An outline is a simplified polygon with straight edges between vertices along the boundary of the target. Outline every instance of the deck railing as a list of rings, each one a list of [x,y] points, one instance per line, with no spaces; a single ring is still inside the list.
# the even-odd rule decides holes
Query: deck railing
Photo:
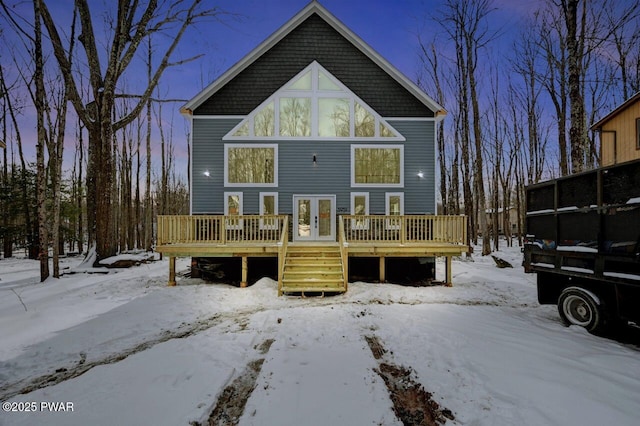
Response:
[[[388,215],[341,215],[340,219],[344,228],[347,242],[364,243],[398,243],[402,244],[427,242],[442,243],[466,244],[466,236],[467,220],[466,216],[407,215],[398,216]]]
[[[206,215],[174,216],[158,215],[158,245],[207,243],[214,244],[241,243],[265,243],[274,244],[283,242],[283,233],[286,233],[285,245],[288,240],[288,215],[246,215],[236,216]],[[341,245],[345,243],[422,243],[427,242],[457,244],[466,244],[467,217],[463,216],[407,215],[400,216],[370,215],[340,215],[339,220],[339,238]]]
[[[158,245],[173,244],[210,243],[215,244],[238,243],[275,243],[280,242],[285,223],[288,223],[288,215],[234,215],[230,216],[212,215],[158,215],[158,226],[157,239]]]

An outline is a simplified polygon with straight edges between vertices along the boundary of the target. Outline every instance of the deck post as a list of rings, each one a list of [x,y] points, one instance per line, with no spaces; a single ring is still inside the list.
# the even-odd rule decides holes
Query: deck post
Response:
[[[242,256],[242,276],[241,280],[240,287],[243,288],[247,287],[248,265],[248,257],[246,256]]]
[[[449,287],[452,287],[452,256],[448,255],[446,257],[446,280],[445,285]]]
[[[383,284],[386,280],[385,267],[385,257],[383,256],[382,255],[379,259],[379,281]]]
[[[169,258],[169,279],[168,286],[174,286],[176,285],[175,274],[175,264],[176,258],[172,256],[170,257]]]

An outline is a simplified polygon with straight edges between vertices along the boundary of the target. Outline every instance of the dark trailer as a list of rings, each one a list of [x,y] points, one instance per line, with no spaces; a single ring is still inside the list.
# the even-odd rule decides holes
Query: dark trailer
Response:
[[[524,271],[537,273],[538,300],[542,304],[557,304],[560,316],[566,324],[579,325],[594,333],[629,322],[640,324],[640,161],[632,161],[532,185],[526,188],[527,211],[526,216],[527,237],[524,249]]]

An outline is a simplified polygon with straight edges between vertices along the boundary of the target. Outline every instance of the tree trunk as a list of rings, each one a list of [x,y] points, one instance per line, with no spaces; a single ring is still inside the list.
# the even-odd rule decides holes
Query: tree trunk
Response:
[[[34,71],[36,119],[37,131],[36,158],[37,166],[36,188],[37,196],[38,226],[40,271],[40,281],[43,282],[49,277],[48,248],[47,211],[46,205],[47,189],[47,179],[45,167],[45,146],[46,140],[44,116],[46,107],[45,102],[44,75],[44,62],[42,50],[42,37],[39,2],[34,0],[35,33],[34,44],[34,57],[35,67]]]
[[[569,134],[571,153],[571,169],[572,173],[578,173],[583,171],[585,163],[585,149],[584,145],[585,125],[584,102],[582,91],[582,85],[580,78],[582,75],[582,57],[584,53],[584,41],[582,38],[584,34],[578,34],[578,6],[581,0],[563,0],[563,4],[567,33],[568,65],[568,77],[571,120]]]

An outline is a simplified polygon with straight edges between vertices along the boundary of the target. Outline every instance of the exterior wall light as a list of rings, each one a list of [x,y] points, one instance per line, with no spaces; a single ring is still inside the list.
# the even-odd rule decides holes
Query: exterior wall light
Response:
[[[317,166],[317,158],[316,154],[313,154],[313,156],[312,160],[313,166]]]
[[[417,174],[417,175],[420,179],[424,178],[424,173],[421,171],[420,170]]]
[[[205,170],[203,174],[204,174],[205,177],[210,177],[210,173],[209,170]]]

